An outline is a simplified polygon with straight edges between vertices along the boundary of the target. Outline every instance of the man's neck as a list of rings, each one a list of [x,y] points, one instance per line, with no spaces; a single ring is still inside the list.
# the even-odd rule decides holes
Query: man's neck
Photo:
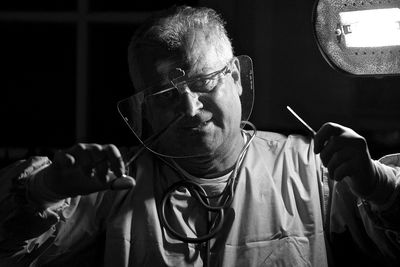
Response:
[[[241,151],[244,146],[244,140],[242,136],[239,138],[229,146],[218,149],[212,154],[196,157],[175,159],[175,161],[178,165],[189,173],[193,175],[198,177],[209,178],[214,178],[223,175],[232,170],[238,158]]]

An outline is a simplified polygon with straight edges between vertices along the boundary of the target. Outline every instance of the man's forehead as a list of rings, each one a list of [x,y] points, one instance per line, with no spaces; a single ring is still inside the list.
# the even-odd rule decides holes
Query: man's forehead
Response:
[[[168,82],[172,78],[176,78],[177,73],[184,71],[185,77],[189,78],[208,74],[222,68],[226,62],[224,62],[218,54],[214,46],[206,42],[204,38],[194,38],[197,42],[183,45],[180,49],[172,50],[160,47],[148,47],[143,49],[139,55],[142,59],[142,67],[141,75],[144,85],[150,86],[151,84]]]
[[[169,59],[165,60],[159,60],[156,64],[156,68],[157,72],[162,76],[167,78],[169,77],[176,78],[176,76],[183,72],[189,76],[194,76],[198,75],[207,74],[214,71],[218,67],[218,62],[215,60],[209,60],[206,58],[202,58],[195,61],[191,61],[186,59],[182,60],[173,60]]]
[[[186,72],[188,68],[187,64],[183,64],[185,63],[181,61],[171,60],[161,60],[156,63],[156,69],[159,74],[166,77],[170,76],[171,72],[174,72],[179,69],[184,71]]]

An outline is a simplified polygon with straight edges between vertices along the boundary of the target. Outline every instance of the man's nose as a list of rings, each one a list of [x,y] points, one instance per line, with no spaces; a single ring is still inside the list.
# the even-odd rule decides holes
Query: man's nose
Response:
[[[182,110],[186,116],[188,116],[192,117],[196,115],[199,110],[204,106],[200,100],[199,102],[199,98],[198,94],[191,91],[188,88],[182,93],[181,98],[181,106]]]

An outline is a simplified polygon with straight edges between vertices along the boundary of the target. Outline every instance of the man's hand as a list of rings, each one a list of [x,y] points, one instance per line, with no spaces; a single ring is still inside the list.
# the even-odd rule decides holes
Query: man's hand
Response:
[[[330,178],[339,181],[348,176],[348,181],[351,188],[358,196],[369,196],[374,190],[378,178],[376,174],[375,166],[370,156],[365,138],[364,138],[349,128],[333,123],[325,123],[318,131],[315,137],[315,144],[314,151],[316,154],[320,153],[320,157],[324,166],[328,169]]]
[[[83,144],[78,144],[64,151],[59,151],[55,154],[52,165],[45,169],[43,175],[44,183],[48,190],[61,197],[71,197],[79,195],[84,195],[108,189],[117,190],[132,188],[135,184],[134,179],[124,174],[125,168],[121,155],[118,149],[113,145]]]

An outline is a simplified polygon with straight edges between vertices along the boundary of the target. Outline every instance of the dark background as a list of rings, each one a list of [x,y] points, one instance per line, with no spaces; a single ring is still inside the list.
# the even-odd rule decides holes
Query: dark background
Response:
[[[38,1],[0,1],[0,93],[0,167],[21,158],[33,155],[51,155],[57,149],[68,147],[77,142],[113,143],[119,146],[136,144],[136,140],[117,112],[116,105],[117,101],[130,95],[132,91],[127,68],[126,51],[131,35],[141,21],[155,11],[174,4],[202,5],[215,8],[225,19],[237,55],[248,54],[254,62],[256,96],[255,106],[251,120],[259,130],[268,130],[286,133],[305,133],[304,129],[288,112],[285,107],[289,105],[296,111],[316,130],[326,121],[334,121],[350,127],[367,137],[372,157],[377,158],[388,153],[400,152],[400,77],[382,78],[350,77],[334,70],[325,62],[318,49],[312,33],[311,15],[314,0],[272,1],[206,0],[180,1],[132,1],[90,0]]]

